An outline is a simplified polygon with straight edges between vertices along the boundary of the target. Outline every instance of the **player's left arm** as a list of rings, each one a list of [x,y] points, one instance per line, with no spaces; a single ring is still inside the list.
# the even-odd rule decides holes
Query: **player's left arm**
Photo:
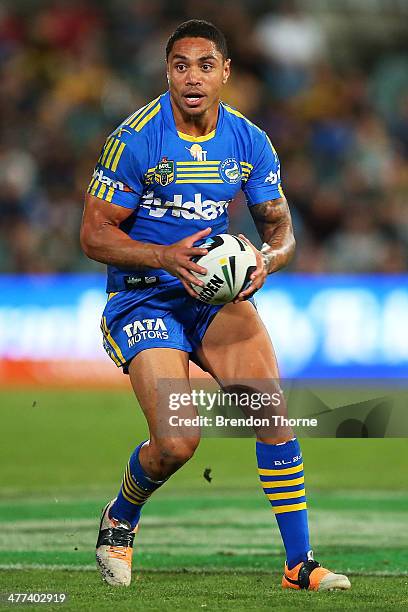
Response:
[[[268,275],[286,266],[292,258],[295,250],[295,241],[290,211],[285,196],[254,205],[249,209],[263,243],[260,252],[245,236],[241,237],[252,246],[257,258],[257,268],[251,276],[251,285],[237,297],[236,302],[246,299],[262,287]]]
[[[280,162],[276,151],[266,133],[256,128],[253,132],[253,149],[249,156],[251,170],[248,178],[243,187],[249,209],[263,243],[260,251],[251,244],[249,240],[243,237],[252,247],[255,252],[257,260],[257,268],[251,276],[251,284],[246,290],[240,293],[235,301],[241,301],[246,299],[262,287],[268,274],[275,272],[288,264],[293,255],[295,248],[295,242],[290,211],[282,188]]]
[[[263,242],[261,251],[263,258],[264,267],[267,274],[273,273],[287,265],[292,258],[295,250],[295,241],[290,211],[287,201],[285,197],[281,197],[251,207],[250,211],[253,218],[259,234]]]

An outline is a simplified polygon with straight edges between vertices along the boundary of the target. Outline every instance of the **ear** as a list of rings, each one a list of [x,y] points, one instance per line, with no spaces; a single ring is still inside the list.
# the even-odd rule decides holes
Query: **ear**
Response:
[[[223,84],[226,84],[230,75],[230,69],[231,61],[230,59],[226,59],[224,63],[223,74]]]

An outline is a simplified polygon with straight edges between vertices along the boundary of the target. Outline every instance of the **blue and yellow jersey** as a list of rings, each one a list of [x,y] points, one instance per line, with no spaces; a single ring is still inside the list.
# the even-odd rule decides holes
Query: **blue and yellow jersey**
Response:
[[[127,118],[107,139],[95,169],[88,189],[89,193],[107,202],[128,208],[133,211],[120,228],[132,238],[142,242],[169,245],[209,226],[213,235],[228,231],[228,207],[238,191],[242,189],[250,206],[282,196],[279,158],[267,134],[226,103],[220,102],[216,130],[202,137],[193,137],[177,131],[171,105],[169,91]],[[126,289],[124,281],[133,272],[108,265],[108,293]],[[163,282],[174,282],[176,279],[163,270],[146,269],[146,273],[153,273]],[[135,277],[144,273],[140,271],[135,272]]]

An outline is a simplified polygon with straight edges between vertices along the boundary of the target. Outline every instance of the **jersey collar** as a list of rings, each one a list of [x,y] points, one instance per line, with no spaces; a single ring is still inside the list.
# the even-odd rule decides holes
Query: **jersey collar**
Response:
[[[220,133],[224,117],[224,110],[223,105],[219,104],[217,124],[215,129],[211,132],[203,136],[195,137],[181,132],[177,130],[171,104],[169,90],[166,93],[162,95],[161,100],[162,111],[164,119],[169,128],[178,135],[180,139],[192,142],[196,142],[198,143],[208,141],[215,137],[217,133]]]

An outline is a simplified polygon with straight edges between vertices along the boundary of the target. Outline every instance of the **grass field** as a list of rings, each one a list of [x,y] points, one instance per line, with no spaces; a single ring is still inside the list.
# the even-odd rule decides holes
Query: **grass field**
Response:
[[[312,539],[317,558],[333,569],[350,573],[353,587],[350,592],[318,594],[281,591],[279,586],[284,554],[273,516],[258,484],[252,439],[205,439],[193,459],[145,507],[142,526],[135,542],[135,578],[130,589],[117,591],[102,584],[94,567],[94,550],[99,510],[116,492],[130,450],[147,432],[130,392],[2,391],[0,395],[1,440],[0,517],[5,528],[0,531],[0,592],[23,591],[67,592],[69,601],[61,606],[47,605],[47,609],[81,610],[134,609],[232,610],[265,609],[290,610],[401,609],[408,608],[408,498],[407,485],[408,461],[406,440],[304,440],[302,444],[305,461]],[[205,468],[211,467],[213,479],[209,484],[202,476]]]

